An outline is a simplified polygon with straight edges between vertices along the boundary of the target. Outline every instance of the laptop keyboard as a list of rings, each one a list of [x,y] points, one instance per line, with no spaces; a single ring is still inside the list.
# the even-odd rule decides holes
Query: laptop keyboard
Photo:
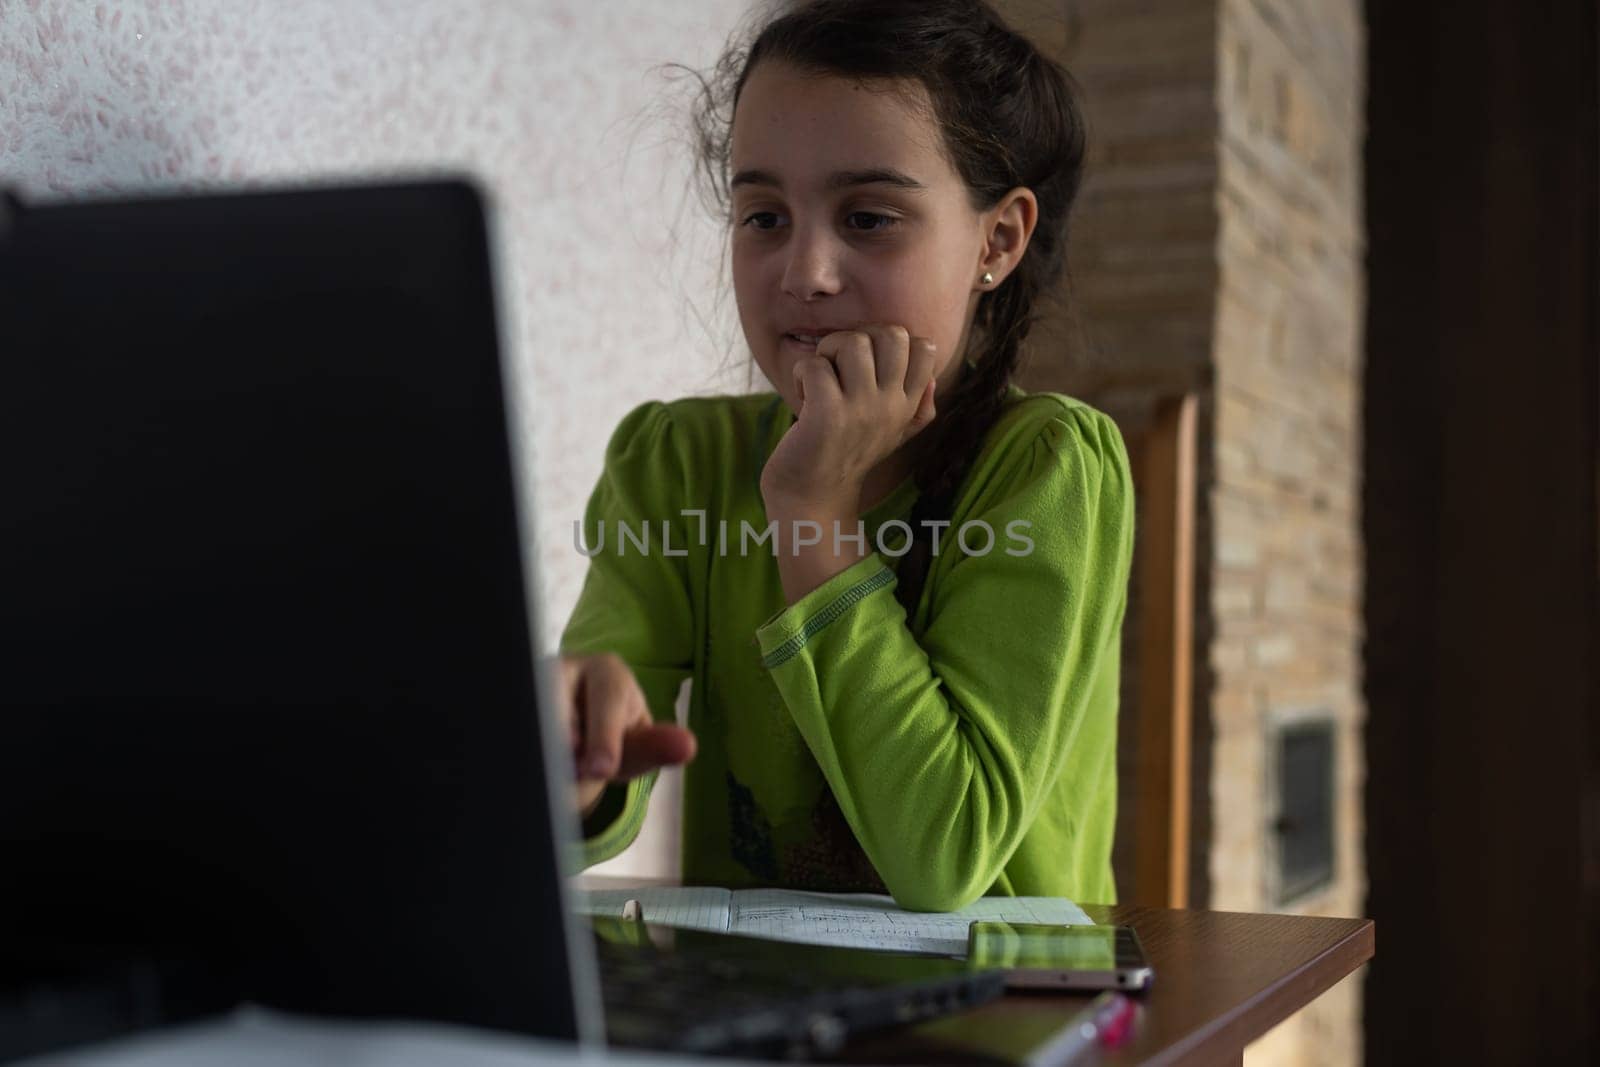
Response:
[[[1004,981],[999,976],[935,973],[914,982],[856,979],[829,969],[808,967],[795,961],[795,945],[776,946],[768,959],[748,950],[748,939],[728,938],[724,945],[702,935],[694,944],[679,943],[670,951],[596,938],[607,1039],[613,1045],[710,1054],[738,1054],[801,1058],[834,1053],[850,1033],[950,1013],[1000,994]]]

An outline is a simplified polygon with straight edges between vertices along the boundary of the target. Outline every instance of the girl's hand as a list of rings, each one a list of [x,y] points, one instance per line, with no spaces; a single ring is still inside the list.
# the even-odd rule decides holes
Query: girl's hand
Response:
[[[778,502],[788,507],[832,509],[854,516],[867,473],[934,421],[935,347],[927,338],[912,337],[902,325],[877,324],[829,334],[820,339],[815,354],[800,359],[793,368],[798,420],[778,444],[762,472],[761,489],[769,508]]]
[[[575,805],[582,819],[594,811],[609,781],[625,781],[664,766],[682,764],[693,758],[697,746],[693,733],[676,725],[655,723],[637,681],[627,664],[613,653],[584,656],[560,656],[557,670],[559,713],[566,729],[575,762],[576,791]]]

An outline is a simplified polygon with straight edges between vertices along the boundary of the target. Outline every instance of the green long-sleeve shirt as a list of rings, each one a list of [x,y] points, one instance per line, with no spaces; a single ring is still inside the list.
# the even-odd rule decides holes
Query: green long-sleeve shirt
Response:
[[[786,607],[767,518],[759,487],[760,471],[795,418],[774,393],[644,403],[625,416],[612,436],[581,530],[590,570],[560,645],[563,655],[613,651],[631,666],[655,718],[671,723],[681,681],[693,677],[688,723],[700,746],[684,773],[682,872],[685,883],[888,892],[905,908],[952,911],[985,894],[1068,896],[1078,901],[1115,902],[1110,856],[1115,817],[1115,755],[1120,643],[1134,530],[1133,487],[1123,440],[1111,418],[1076,398],[1015,388],[960,489],[912,618],[894,597],[904,526],[878,530],[888,520],[907,521],[918,490],[909,478],[862,516],[869,554]],[[586,827],[584,865],[614,857],[637,837],[655,775],[611,788]]]

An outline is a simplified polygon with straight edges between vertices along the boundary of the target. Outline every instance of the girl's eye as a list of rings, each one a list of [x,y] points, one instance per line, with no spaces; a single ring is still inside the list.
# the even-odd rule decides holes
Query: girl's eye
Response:
[[[860,226],[856,228],[869,232],[881,232],[892,228],[899,220],[894,217],[866,211],[856,211],[847,216],[847,220],[856,219],[875,220],[879,225]]]
[[[899,224],[899,219],[878,213],[866,211],[855,211],[846,216],[847,224],[854,221],[859,224],[850,227],[860,232],[873,233],[884,232]],[[763,220],[775,220],[778,216],[776,212],[761,211],[752,213],[741,220],[741,225],[762,232],[767,232],[775,227],[777,223]]]
[[[743,219],[741,225],[746,227],[750,227],[751,223],[758,219],[775,218],[777,213],[764,211],[762,212],[755,212]],[[769,226],[761,225],[757,225],[752,228],[759,230],[765,231],[771,228]]]

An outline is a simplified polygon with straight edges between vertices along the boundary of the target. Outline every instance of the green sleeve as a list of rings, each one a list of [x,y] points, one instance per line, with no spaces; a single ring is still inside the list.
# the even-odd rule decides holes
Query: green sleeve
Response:
[[[603,472],[587,504],[582,529],[584,550],[592,554],[577,604],[559,642],[562,656],[614,652],[630,666],[656,721],[674,723],[676,697],[682,682],[693,672],[692,611],[684,552],[687,545],[687,520],[682,516],[684,475],[668,406],[654,401],[635,408],[622,419],[607,446]],[[633,842],[642,825],[656,776],[654,772],[619,786],[608,787],[595,813],[585,821],[581,868],[615,857]],[[663,542],[663,522],[670,528],[670,540]],[[619,524],[632,535],[624,539]]]
[[[866,854],[901,907],[920,910],[957,910],[992,887],[1061,773],[1072,773],[1075,743],[1092,715],[1113,719],[1088,728],[1115,730],[1115,709],[1090,705],[1091,679],[1116,656],[1126,599],[1134,520],[1133,486],[1122,438],[1111,418],[1086,406],[1053,418],[1001,463],[962,521],[984,520],[995,533],[995,546],[984,555],[981,529],[970,530],[971,556],[955,547],[956,526],[944,528],[930,578],[930,620],[919,642],[895,596],[897,579],[881,554],[872,553],[772,617],[756,630],[764,662]],[[1029,522],[1014,539],[1008,523]]]

